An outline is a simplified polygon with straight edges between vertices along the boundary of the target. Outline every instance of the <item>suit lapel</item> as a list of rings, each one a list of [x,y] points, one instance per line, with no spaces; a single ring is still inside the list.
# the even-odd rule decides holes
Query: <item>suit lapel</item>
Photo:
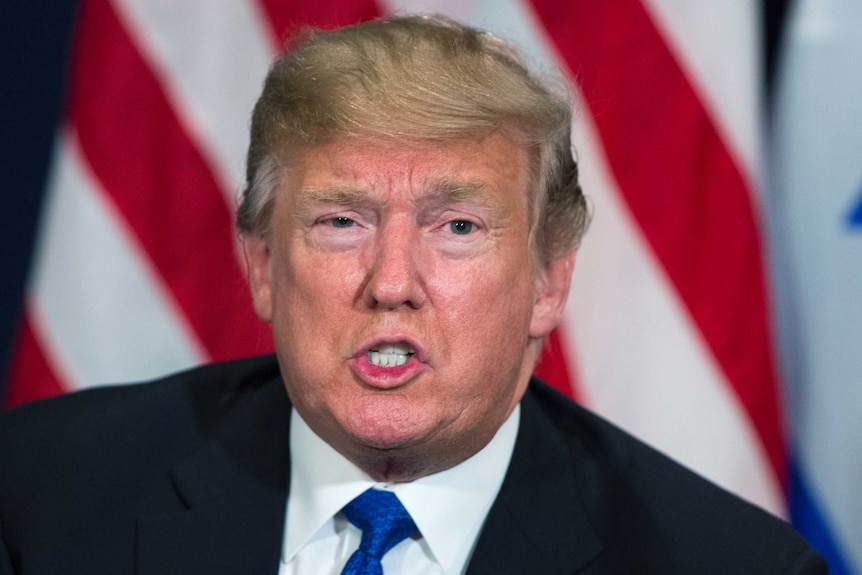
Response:
[[[230,406],[219,419],[211,433],[211,438],[199,451],[172,470],[172,478],[183,509],[140,518],[137,527],[136,572],[142,575],[174,573],[205,573],[209,575],[241,573],[277,573],[281,549],[289,472],[289,421],[290,405],[279,379],[250,390],[243,391],[229,399]]]
[[[467,571],[468,575],[499,573],[542,575],[559,575],[576,573],[600,553],[602,546],[588,521],[577,491],[571,455],[564,441],[528,391],[521,403],[521,419],[518,437],[506,477],[481,533]]]

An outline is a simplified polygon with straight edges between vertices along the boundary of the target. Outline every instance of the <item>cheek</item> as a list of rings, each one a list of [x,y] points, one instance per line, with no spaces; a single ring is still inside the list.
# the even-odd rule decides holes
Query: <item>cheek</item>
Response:
[[[293,259],[283,259],[274,267],[273,298],[273,329],[279,350],[298,364],[313,359],[315,354],[323,353],[321,342],[331,334],[338,332],[338,325],[347,320],[346,315],[348,309],[343,302],[350,297],[344,281],[342,267],[330,265],[325,260],[315,260],[294,256]]]
[[[437,311],[445,313],[448,309],[466,316],[465,321],[476,322],[502,316],[515,317],[527,311],[532,305],[534,287],[530,279],[527,264],[517,265],[520,260],[501,258],[487,258],[482,261],[465,263],[458,262],[438,265],[432,281],[433,289],[448,305]]]
[[[528,340],[528,334],[532,313],[532,285],[524,269],[502,268],[498,266],[484,265],[440,274],[434,288],[438,295],[435,312],[439,318],[445,318],[445,324],[448,328],[448,339],[464,357],[469,356],[473,365],[482,365],[484,369],[497,367],[498,362],[518,361]]]
[[[321,255],[312,256],[304,253],[300,248],[290,258],[284,257],[274,268],[274,303],[283,307],[288,314],[303,315],[309,306],[331,311],[344,309],[342,301],[345,297],[352,297],[360,274],[356,271],[356,266],[349,258]],[[341,307],[337,306],[334,302],[340,302]]]

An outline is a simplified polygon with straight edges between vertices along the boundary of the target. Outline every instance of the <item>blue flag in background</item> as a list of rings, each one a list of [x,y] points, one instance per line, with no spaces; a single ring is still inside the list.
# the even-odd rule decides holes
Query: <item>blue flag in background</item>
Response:
[[[862,232],[862,66],[861,3],[838,0],[799,0],[791,16],[779,78],[772,146],[772,183],[769,201],[779,322],[792,430],[791,510],[796,527],[827,557],[832,573],[862,573],[862,436]]]
[[[854,208],[850,213],[849,218],[850,226],[856,228],[862,228],[862,185],[860,185],[858,192],[858,200]]]

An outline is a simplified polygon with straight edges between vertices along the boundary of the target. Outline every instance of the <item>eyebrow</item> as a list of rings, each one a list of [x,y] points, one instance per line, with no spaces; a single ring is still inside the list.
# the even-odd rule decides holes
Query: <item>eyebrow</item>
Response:
[[[350,206],[361,210],[376,204],[375,199],[369,196],[368,192],[352,187],[340,186],[338,187],[303,188],[295,192],[295,215],[302,218],[325,206]]]
[[[488,207],[498,206],[497,195],[491,187],[483,182],[467,182],[442,179],[426,183],[423,187],[429,191],[419,201],[422,206],[428,208],[440,207],[457,203],[466,203]]]
[[[303,205],[311,204],[315,203],[319,204],[350,205],[358,203],[367,203],[369,200],[369,193],[352,187],[344,187],[322,188],[305,188],[297,192],[299,202]]]

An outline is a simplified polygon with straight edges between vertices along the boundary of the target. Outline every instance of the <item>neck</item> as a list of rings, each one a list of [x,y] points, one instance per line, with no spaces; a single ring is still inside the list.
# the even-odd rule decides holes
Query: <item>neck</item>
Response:
[[[396,483],[410,482],[451,468],[470,458],[484,448],[493,437],[493,433],[486,437],[476,437],[457,446],[442,446],[437,445],[432,448],[426,445],[419,445],[390,449],[384,449],[362,446],[339,450],[343,455],[377,482]]]

